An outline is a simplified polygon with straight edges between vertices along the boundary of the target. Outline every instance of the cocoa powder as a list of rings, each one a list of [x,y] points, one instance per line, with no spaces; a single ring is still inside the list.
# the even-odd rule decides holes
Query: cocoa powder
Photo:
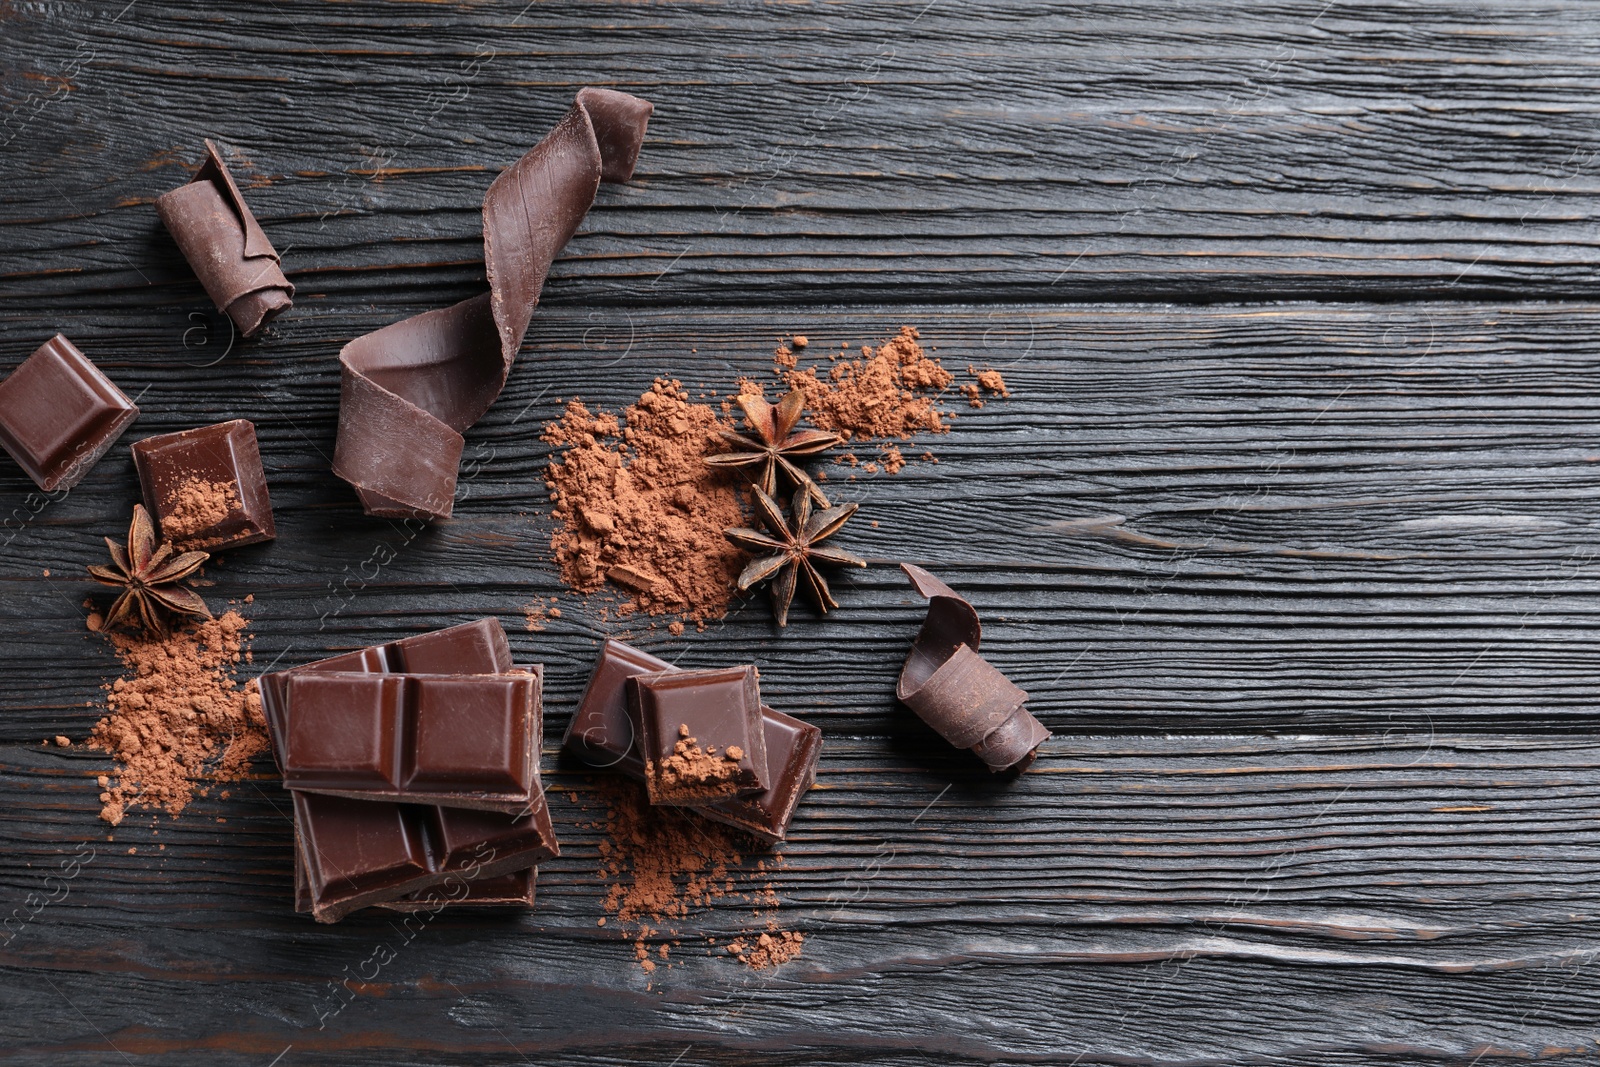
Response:
[[[734,476],[706,465],[703,458],[722,449],[715,432],[732,424],[709,405],[692,402],[679,381],[659,380],[621,415],[593,414],[578,400],[569,402],[561,419],[545,427],[544,440],[564,449],[548,466],[546,480],[560,527],[551,542],[564,582],[578,592],[597,592],[609,579],[631,595],[621,612],[676,613],[698,621],[722,616],[731,601],[733,580],[742,565],[741,553],[722,536],[725,528],[744,524],[739,484]]]
[[[109,712],[90,733],[89,746],[111,753],[117,765],[114,779],[102,778],[101,818],[115,827],[130,807],[156,808],[176,817],[210,783],[242,779],[251,760],[268,749],[268,740],[257,687],[238,683],[235,673],[240,661],[248,661],[248,621],[236,609],[162,636],[103,632],[123,664],[124,676],[104,685]],[[98,617],[91,615],[90,628],[95,630]]]
[[[654,971],[670,955],[666,941],[658,945],[652,958],[650,940],[696,911],[735,897],[771,935],[777,934],[794,947],[785,960],[798,954],[800,935],[785,936],[771,915],[778,903],[765,858],[746,868],[743,853],[748,840],[736,830],[676,809],[652,807],[637,784],[604,778],[594,784],[606,807],[598,875],[609,884],[603,906],[632,942],[635,959],[646,972]],[[730,953],[755,966],[757,960]],[[752,945],[760,941],[751,933]],[[607,917],[597,922],[606,927]]]
[[[680,738],[675,742],[672,754],[658,761],[646,761],[646,771],[655,775],[662,793],[676,800],[706,799],[731,794],[726,784],[739,770],[738,761],[743,758],[743,750],[737,746],[731,746],[721,754],[715,753],[713,745],[703,749],[695,737],[689,736],[687,725],[680,727]]]
[[[833,362],[827,368],[789,369],[779,363],[781,379],[789,389],[799,389],[805,394],[807,415],[816,427],[840,433],[846,439],[909,439],[918,432],[948,433],[950,413],[939,410],[937,395],[950,386],[955,376],[924,350],[917,328],[905,325],[898,334],[875,349],[863,345],[861,359]]]
[[[744,558],[722,535],[725,528],[750,524],[743,483],[736,472],[707,466],[704,457],[728,450],[717,431],[737,428],[732,400],[716,405],[693,402],[679,381],[660,379],[621,415],[592,411],[575,398],[542,435],[561,452],[547,467],[546,478],[559,525],[551,544],[564,582],[575,591],[593,594],[609,583],[624,599],[619,615],[674,613],[701,624],[726,614]],[[922,345],[917,328],[908,325],[878,347],[864,346],[855,360],[835,351],[816,366],[800,369],[800,354],[819,350],[802,335],[778,347],[773,358],[780,387],[804,393],[809,423],[879,451],[878,459],[863,464],[852,452],[834,458],[869,473],[901,471],[908,461],[898,443],[923,433],[946,433],[954,414],[939,407],[955,379]],[[999,372],[969,369],[976,380],[961,389],[971,399],[985,392],[1009,396]],[[746,379],[736,382],[738,394],[765,392],[762,384]],[[826,471],[816,470],[814,478],[825,483]],[[923,461],[938,462],[930,452],[922,452]]]
[[[184,541],[215,527],[240,505],[237,493],[232,483],[208,481],[192,477],[185,480],[167,495],[162,520],[162,536],[173,541]]]

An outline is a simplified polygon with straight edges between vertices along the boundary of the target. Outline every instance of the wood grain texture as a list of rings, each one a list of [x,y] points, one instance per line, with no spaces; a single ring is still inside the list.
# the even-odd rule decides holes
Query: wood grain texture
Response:
[[[709,946],[765,922],[738,900],[694,912],[671,931],[674,966],[645,976],[616,925],[602,929],[595,780],[550,750],[545,761],[564,856],[541,869],[538,907],[524,916],[442,915],[415,935],[374,913],[323,929],[291,913],[288,808],[268,769],[172,820],[138,813],[112,834],[95,817],[100,754],[39,743],[88,733],[116,660],[82,625],[83,568],[124,525],[137,483],[120,447],[75,492],[49,500],[0,462],[0,917],[34,908],[63,859],[90,856],[67,890],[0,946],[0,1064],[1068,1064],[1480,1065],[1595,1056],[1600,776],[1595,720],[1600,305],[1593,304],[1597,12],[1578,4],[864,4],[186,3],[0,4],[0,374],[61,328],[145,409],[128,440],[231,417],[257,422],[280,540],[230,553],[208,570],[214,602],[254,595],[255,671],[489,614],[506,622],[518,659],[547,664],[548,735],[558,737],[603,635],[619,633],[686,667],[755,660],[770,702],[822,726],[824,762],[771,881],[805,954],[773,974],[745,970]],[[878,341],[909,322],[952,368],[1000,367],[1015,395],[961,416],[898,476],[830,469],[831,493],[864,506],[847,537],[874,565],[841,583],[838,617],[773,632],[759,599],[683,638],[564,593],[551,570],[540,428],[571,395],[616,409],[664,374],[711,395],[770,372],[776,339],[804,331],[815,351]],[[637,182],[608,189],[561,260],[504,396],[471,433],[457,518],[422,532],[366,517],[331,474],[339,347],[354,336],[483,288],[477,209],[484,188],[592,82],[643,93],[659,105]],[[1031,706],[1056,734],[1035,771],[1012,783],[984,775],[893,702],[894,675],[923,611],[892,564],[903,558],[934,568],[980,606],[987,655],[1033,694]],[[259,341],[236,344],[156,221],[151,200],[186,177],[204,135],[220,139],[300,290],[296,308]],[[396,959],[343,995],[334,990],[382,946]],[[559,596],[563,616],[526,631],[522,606]]]
[[[119,20],[123,4],[13,3],[5,26],[13,165],[0,204],[11,255],[1,274],[6,297],[66,309],[88,290],[103,308],[189,299],[199,289],[153,221],[151,199],[184,178],[206,135],[229,145],[254,211],[283,254],[302,303],[458,299],[481,288],[478,205],[490,179],[536,141],[583,84],[607,84],[647,96],[659,106],[635,183],[607,193],[551,281],[549,301],[638,303],[997,298],[1104,299],[1384,295],[1592,295],[1600,13],[1582,4],[1374,3],[1230,4],[958,4],[910,0],[870,4],[393,4],[287,0],[214,9],[176,0],[145,0]]]
[[[83,736],[114,660],[82,626],[78,572],[135,494],[125,452],[100,465],[84,488],[16,526],[0,554],[8,694],[0,799],[13,862],[0,885],[19,903],[72,848],[97,850],[68,897],[0,952],[25,989],[11,1031],[21,1058],[92,1062],[106,1045],[79,1023],[46,1040],[27,1019],[93,992],[96,1023],[124,1054],[158,1063],[268,1061],[280,1051],[341,1062],[671,1062],[740,1062],[755,1049],[793,1048],[789,1062],[1006,1062],[1228,1062],[1249,1052],[1288,1063],[1514,1054],[1587,1045],[1577,1026],[1591,989],[1600,766],[1594,762],[1589,661],[1593,379],[1600,306],[1455,304],[1402,307],[835,307],[813,310],[546,309],[503,398],[468,438],[475,465],[457,518],[420,535],[360,515],[345,487],[327,477],[339,345],[385,320],[378,312],[302,315],[214,367],[173,374],[186,312],[132,333],[88,316],[78,337],[130,391],[148,389],[139,435],[245,414],[257,419],[281,540],[222,560],[212,598],[254,595],[257,663],[294,662],[489,612],[507,622],[518,657],[546,662],[550,733],[560,731],[604,632],[623,632],[684,665],[756,659],[769,699],[822,725],[828,738],[820,786],[806,801],[777,880],[784,922],[811,935],[804,957],[769,979],[707,955],[704,938],[726,939],[751,922],[746,908],[716,907],[684,922],[678,966],[648,983],[599,915],[594,832],[577,828],[594,790],[581,770],[547,757],[565,855],[542,870],[539,908],[523,920],[444,919],[323,1030],[327,985],[391,933],[380,917],[314,930],[287,911],[289,826],[267,777],[174,821],[139,818],[104,842],[91,783],[103,760],[37,743],[58,732]],[[959,412],[951,434],[923,439],[941,461],[831,484],[881,523],[850,531],[877,566],[847,583],[838,617],[773,634],[759,602],[684,638],[604,618],[605,601],[562,597],[563,616],[536,634],[519,627],[521,604],[562,593],[550,572],[538,428],[573,394],[616,408],[666,372],[700,392],[768,373],[778,331],[805,330],[816,345],[877,339],[912,321],[952,366],[1002,365],[1014,397]],[[889,562],[912,557],[954,577],[986,615],[988,654],[1035,694],[1032,706],[1058,734],[1036,771],[1008,786],[977,773],[892,701],[894,674],[922,611]],[[371,580],[339,588],[381,542],[399,557]],[[597,1048],[580,1015],[597,1010],[616,1028]],[[0,494],[26,500],[20,474],[3,473]],[[949,501],[948,525],[927,523],[928,500]],[[0,343],[19,348],[27,323],[0,326]],[[177,991],[207,989],[201,1012]]]

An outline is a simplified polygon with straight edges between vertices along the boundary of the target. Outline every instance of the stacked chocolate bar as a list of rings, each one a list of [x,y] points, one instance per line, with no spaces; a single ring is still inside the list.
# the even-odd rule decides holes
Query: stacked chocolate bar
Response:
[[[356,909],[376,905],[399,910],[433,910],[446,905],[531,905],[537,862],[559,854],[537,767],[542,743],[542,667],[513,668],[507,637],[497,620],[485,619],[261,676],[262,701],[279,769],[292,794],[296,835],[296,907],[322,922],[335,922]]]
[[[768,843],[782,842],[801,796],[814,784],[822,737],[819,728],[763,705],[754,667],[709,670],[680,670],[658,658],[615,640],[608,640],[562,742],[567,750],[592,766],[612,768],[643,782],[653,804],[678,806],[741,829]]]

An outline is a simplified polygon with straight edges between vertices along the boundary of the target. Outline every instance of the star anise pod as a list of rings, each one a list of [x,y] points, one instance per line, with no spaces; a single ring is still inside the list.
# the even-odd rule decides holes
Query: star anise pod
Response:
[[[804,394],[797,389],[791,391],[774,406],[759,395],[741,395],[736,400],[744,411],[747,433],[718,430],[724,440],[735,448],[734,452],[706,457],[706,463],[719,467],[759,468],[749,472],[756,487],[771,497],[777,494],[777,476],[780,470],[794,487],[801,488],[823,509],[831,506],[823,492],[805,471],[793,461],[794,457],[810,456],[838,444],[842,439],[837,433],[815,429],[795,431],[804,407]]]
[[[194,573],[209,557],[208,552],[192,551],[176,554],[171,542],[158,542],[151,519],[142,505],[135,504],[126,547],[106,538],[113,566],[91,565],[87,569],[98,582],[123,589],[107,614],[104,625],[108,629],[135,623],[150,633],[164,633],[167,627],[162,611],[208,619],[212,616],[203,599],[192,589],[175,584]]]
[[[785,516],[780,505],[768,493],[756,488],[754,497],[760,517],[771,533],[747,528],[731,528],[724,533],[732,543],[756,556],[745,566],[736,583],[741,592],[776,575],[771,588],[773,614],[779,626],[785,626],[798,581],[803,578],[806,590],[823,614],[838,605],[814,562],[865,567],[868,562],[842,549],[825,546],[820,543],[838,531],[859,507],[854,503],[827,508],[812,515],[810,494],[803,486],[795,491],[792,502],[792,521]]]

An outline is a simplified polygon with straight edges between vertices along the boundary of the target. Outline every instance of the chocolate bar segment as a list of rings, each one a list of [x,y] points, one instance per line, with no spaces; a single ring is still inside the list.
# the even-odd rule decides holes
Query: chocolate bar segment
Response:
[[[287,716],[288,680],[298,674],[324,672],[404,672],[440,674],[505,673],[511,669],[512,658],[504,630],[496,619],[484,619],[333,657],[259,678],[262,700],[280,767]],[[532,810],[524,817],[376,801],[348,800],[308,794],[313,809],[323,801],[342,805],[347,819],[360,818],[387,828],[396,813],[430,846],[428,855],[471,857],[481,846],[519,855],[519,863],[559,854],[549,812],[541,794]],[[457,871],[446,870],[447,880],[432,880],[422,889],[378,902],[378,906],[401,910],[435,910],[441,901],[459,904],[530,905],[533,899],[534,867],[525,867],[504,875],[491,875],[468,881]],[[346,883],[323,883],[317,909],[328,922],[376,897],[370,890],[354,902],[345,899],[353,890]],[[296,845],[297,911],[311,911],[314,904],[306,875],[304,850]],[[395,887],[389,885],[379,895],[388,897]]]
[[[901,564],[916,591],[930,601],[927,616],[902,669],[897,688],[898,697],[953,746],[972,750],[993,771],[1023,771],[1034,762],[1039,745],[1052,735],[1023,706],[1029,696],[978,654],[981,629],[976,609],[949,586],[919,566]]]
[[[275,525],[254,425],[243,419],[148,438],[134,444],[132,449],[146,507],[156,519],[162,538],[174,542],[180,549],[213,551],[275,539]]]
[[[395,803],[362,801],[295,791],[293,795],[297,842],[297,896],[320,922],[333,922],[360,908],[426,892],[453,883],[467,883],[527,869],[541,860],[559,854],[548,811],[541,796],[526,814],[515,816]]]
[[[263,709],[280,771],[284,768],[283,752],[288,716],[288,686],[290,678],[303,673],[330,672],[383,674],[398,673],[456,675],[461,674],[504,674],[513,669],[512,656],[504,630],[497,619],[487,618],[331,657],[286,670],[262,675],[259,679]]]
[[[645,763],[645,781],[651,803],[681,806],[708,803],[768,789],[765,740],[756,670],[749,666],[716,670],[671,670],[636,676],[627,681],[630,717],[639,724]]]
[[[588,764],[600,768],[612,767],[633,778],[644,780],[644,765],[641,746],[636,743],[638,731],[631,716],[627,696],[627,680],[635,676],[677,669],[666,661],[616,640],[606,639],[599,658],[563,737],[563,746]]]
[[[444,906],[463,907],[531,908],[535,904],[537,867],[530,867],[508,874],[471,880],[462,885],[450,883],[416,892],[394,900],[381,903],[378,907],[399,912],[433,912]]]
[[[822,741],[821,731],[816,726],[769,708],[763,708],[763,726],[770,785],[762,793],[736,797],[693,809],[706,817],[739,828],[769,844],[783,840],[800,799],[815,783]]]
[[[283,768],[286,787],[362,799],[433,804],[507,812],[526,810],[539,791],[537,767],[541,730],[541,669],[525,673],[461,676],[304,672],[289,678]]]
[[[0,382],[0,444],[44,492],[69,489],[79,483],[137,417],[139,409],[69,340],[57,333]]]
[[[215,144],[206,139],[206,158],[188,183],[157,198],[156,211],[219,311],[228,314],[243,337],[251,337],[275,316],[291,307],[294,288],[282,273],[277,253],[249,210]]]
[[[631,176],[653,106],[642,99],[613,90],[583,88],[559,125],[490,184],[482,204],[482,228],[488,292],[449,307],[426,312],[350,341],[340,353],[343,383],[333,473],[353,485],[367,514],[428,519],[450,517],[466,429],[478,421],[501,392],[527,330],[553,260],[575,232],[593,202],[600,182],[624,182]]]
[[[631,720],[626,693],[627,680],[633,676],[677,669],[665,661],[617,640],[607,639],[564,737],[562,745],[576,757],[597,768],[612,767],[635,779],[644,781],[644,762],[636,740],[641,730]],[[819,728],[762,705],[762,712],[770,785],[764,793],[691,807],[697,814],[744,830],[768,844],[782,841],[801,797],[814,783],[822,740]]]
[[[529,867],[507,874],[467,880],[457,875],[438,885],[432,885],[397,898],[376,903],[374,907],[400,912],[434,912],[444,906],[499,907],[532,907],[535,902],[537,867]],[[302,914],[313,912],[313,903],[301,851],[297,844],[295,851],[295,911]]]

